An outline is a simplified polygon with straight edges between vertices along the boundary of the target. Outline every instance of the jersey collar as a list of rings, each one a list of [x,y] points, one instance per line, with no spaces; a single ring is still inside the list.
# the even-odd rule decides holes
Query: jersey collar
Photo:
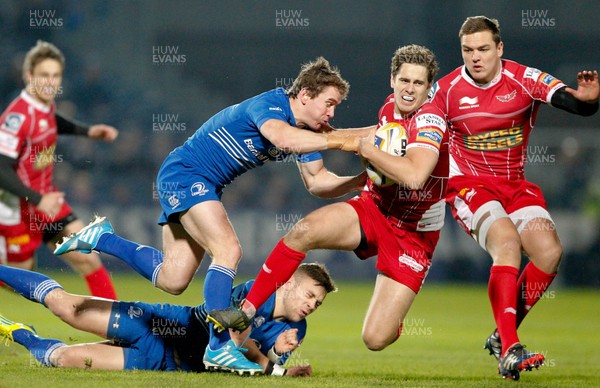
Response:
[[[461,72],[461,76],[469,83],[474,86],[478,88],[485,89],[489,88],[497,84],[501,79],[503,71],[503,63],[501,60],[501,67],[499,73],[489,82],[485,84],[480,84],[475,82],[471,77],[467,71],[467,69],[465,65],[462,66]]]
[[[40,102],[36,100],[24,89],[20,92],[20,97],[24,100],[30,105],[31,105],[36,109],[43,112],[44,113],[48,113],[51,111],[52,105],[47,105]]]

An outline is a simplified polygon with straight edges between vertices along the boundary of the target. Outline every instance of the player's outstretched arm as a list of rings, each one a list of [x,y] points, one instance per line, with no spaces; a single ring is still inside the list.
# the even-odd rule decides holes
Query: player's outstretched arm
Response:
[[[358,144],[360,137],[346,133],[341,133],[338,131],[330,131],[326,133],[321,133],[306,129],[302,129],[289,125],[286,121],[275,119],[268,119],[260,128],[261,133],[273,144],[280,149],[284,150],[289,153],[297,153],[295,154],[307,153],[329,149],[337,149],[347,151],[355,152]]]
[[[571,113],[583,116],[590,116],[596,113],[599,107],[598,103],[600,91],[598,72],[594,71],[585,71],[579,72],[577,76],[578,82],[578,86],[576,90],[569,87],[563,87],[557,90],[553,95],[551,101],[552,106],[556,107]]]
[[[118,136],[118,130],[111,126],[103,124],[97,124],[91,126],[88,131],[88,137],[98,140],[103,140],[106,142],[111,142],[115,140]]]
[[[362,138],[370,136],[371,132],[375,132],[377,128],[376,124],[371,126],[351,128],[334,128],[328,124],[324,124],[319,130],[324,133],[328,133],[337,132],[337,134],[346,136],[348,135],[357,136]]]
[[[112,142],[118,137],[118,130],[111,126],[103,124],[99,124],[88,126],[77,121],[66,117],[57,112],[56,114],[57,126],[57,130],[59,134],[76,135],[88,136],[88,137],[99,140],[103,140],[107,142]]]

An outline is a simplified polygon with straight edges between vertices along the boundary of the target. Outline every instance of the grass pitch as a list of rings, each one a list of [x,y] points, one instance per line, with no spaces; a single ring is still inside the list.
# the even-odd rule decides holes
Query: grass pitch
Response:
[[[121,386],[144,387],[164,387],[197,385],[242,387],[279,385],[286,386],[360,387],[373,386],[442,386],[459,387],[504,386],[515,384],[535,387],[584,386],[599,386],[600,356],[597,350],[600,340],[600,318],[597,311],[600,295],[599,290],[551,289],[534,309],[519,331],[521,340],[529,349],[541,352],[546,356],[546,365],[537,370],[522,373],[520,382],[505,381],[499,377],[494,359],[482,349],[484,341],[494,327],[485,286],[426,284],[405,321],[403,335],[397,342],[381,352],[369,352],[361,342],[361,327],[372,291],[373,284],[340,282],[338,293],[329,295],[321,308],[309,318],[308,334],[303,344],[289,360],[289,364],[312,364],[313,378],[245,377],[221,373],[191,373],[132,371],[118,372],[83,370],[62,370],[37,366],[24,348],[16,344],[0,345],[0,387],[23,387],[56,386],[83,387],[92,385],[96,388]],[[33,324],[41,336],[58,338],[70,343],[98,341],[98,337],[72,329],[49,313],[44,307],[4,290],[0,290],[0,312],[12,320]],[[182,296],[174,297],[152,288],[147,281],[134,274],[116,274],[114,280],[120,299],[193,305],[201,299],[202,281],[197,279]],[[84,281],[71,274],[52,274],[69,292],[86,293]]]

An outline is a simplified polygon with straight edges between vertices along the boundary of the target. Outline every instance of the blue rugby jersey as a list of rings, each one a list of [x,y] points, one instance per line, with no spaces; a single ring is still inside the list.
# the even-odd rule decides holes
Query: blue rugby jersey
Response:
[[[276,119],[284,121],[293,126],[297,126],[293,115],[288,97],[283,88],[277,88],[258,95],[224,109],[207,120],[184,144],[172,151],[192,166],[196,166],[202,171],[204,176],[213,182],[224,186],[230,183],[238,176],[251,169],[290,154],[284,150],[280,150],[261,134],[259,129],[268,119]],[[319,154],[316,159],[320,158]]]
[[[273,294],[257,311],[253,321],[250,337],[257,345],[264,355],[273,347],[278,336],[285,331],[294,328],[298,328],[298,341],[300,344],[306,335],[307,323],[305,319],[298,322],[280,321],[273,320],[273,313],[275,306],[275,294]],[[254,279],[233,287],[231,300],[234,306],[238,306],[247,295],[254,281]],[[200,322],[202,322],[208,330],[208,324],[205,322],[207,314],[204,303],[195,309],[196,316]],[[288,359],[292,352],[283,355],[279,363],[282,364]]]

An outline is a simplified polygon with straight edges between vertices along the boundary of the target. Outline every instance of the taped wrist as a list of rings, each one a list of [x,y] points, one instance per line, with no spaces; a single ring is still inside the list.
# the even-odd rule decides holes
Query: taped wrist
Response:
[[[287,369],[284,368],[279,365],[274,363],[270,360],[265,370],[265,374],[268,375],[279,376],[283,376],[287,373]]]
[[[279,364],[280,361],[282,357],[282,355],[277,354],[277,352],[275,350],[275,346],[271,347],[267,353],[267,356],[271,362],[276,363],[274,364]]]
[[[334,134],[327,134],[327,149],[337,149],[345,151],[356,151],[358,143],[358,137],[354,136]]]

